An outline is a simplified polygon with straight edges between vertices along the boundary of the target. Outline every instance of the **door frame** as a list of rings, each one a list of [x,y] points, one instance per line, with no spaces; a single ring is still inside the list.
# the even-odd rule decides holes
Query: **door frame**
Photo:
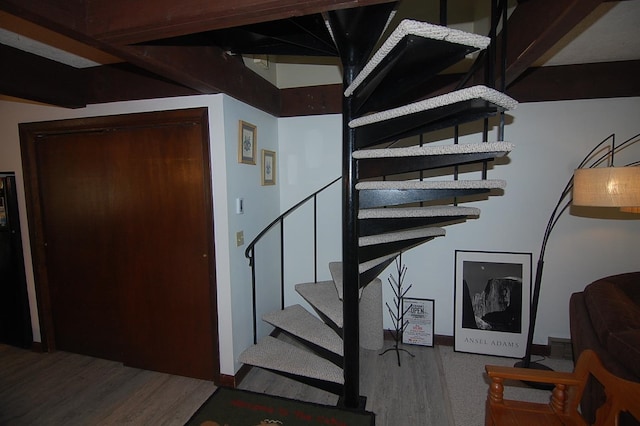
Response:
[[[199,125],[201,130],[201,140],[204,174],[203,178],[205,213],[209,219],[205,231],[207,236],[209,276],[209,288],[211,308],[211,322],[213,350],[215,356],[214,365],[214,376],[216,383],[220,376],[216,273],[215,262],[212,179],[208,119],[208,107],[186,109],[60,120],[19,124],[20,144],[21,148],[27,217],[31,247],[36,297],[43,351],[55,351],[56,347],[50,290],[47,274],[44,226],[36,150],[38,140],[46,136],[75,133],[102,132],[112,129],[129,129],[138,127],[182,125]]]

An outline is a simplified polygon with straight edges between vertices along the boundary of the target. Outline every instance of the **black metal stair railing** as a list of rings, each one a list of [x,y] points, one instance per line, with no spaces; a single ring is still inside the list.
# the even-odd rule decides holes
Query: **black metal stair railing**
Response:
[[[318,282],[317,241],[317,196],[343,178],[339,177],[334,180],[312,194],[308,196],[290,208],[275,219],[262,230],[248,245],[245,251],[245,257],[249,259],[249,265],[251,269],[252,299],[253,329],[253,334],[254,344],[257,343],[257,311],[256,288],[256,278],[255,245],[273,228],[278,224],[280,231],[280,280],[281,310],[285,307],[284,295],[285,277],[284,254],[284,219],[288,216],[311,200],[313,200],[313,211],[314,216],[313,221],[314,225],[313,240],[314,264],[314,282]]]

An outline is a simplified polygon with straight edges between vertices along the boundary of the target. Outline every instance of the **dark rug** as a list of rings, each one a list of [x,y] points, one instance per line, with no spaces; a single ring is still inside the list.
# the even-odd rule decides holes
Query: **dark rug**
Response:
[[[214,393],[198,410],[186,424],[186,426],[307,426],[321,425],[342,426],[375,426],[375,414],[369,412],[344,409],[336,407],[299,401],[248,391],[220,387]]]

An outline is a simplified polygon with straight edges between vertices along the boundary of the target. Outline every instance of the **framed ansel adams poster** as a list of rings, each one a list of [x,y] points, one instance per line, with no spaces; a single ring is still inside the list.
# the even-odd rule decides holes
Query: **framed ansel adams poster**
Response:
[[[456,250],[455,255],[455,304],[454,349],[457,351],[520,358],[524,356],[525,352],[529,320],[532,258],[531,253],[488,252]]]

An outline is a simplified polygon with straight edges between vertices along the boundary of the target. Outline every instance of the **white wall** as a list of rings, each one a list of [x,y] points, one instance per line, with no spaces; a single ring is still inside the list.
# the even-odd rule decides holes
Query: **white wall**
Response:
[[[241,367],[236,358],[245,348],[253,344],[253,337],[251,272],[248,260],[244,254],[246,247],[267,224],[279,215],[280,200],[278,186],[261,186],[261,151],[265,149],[278,152],[278,124],[275,118],[257,109],[248,106],[232,98],[224,96],[224,121],[227,135],[226,174],[228,191],[227,200],[229,207],[228,237],[230,254],[229,266],[231,277],[231,299],[233,326],[234,371]],[[262,313],[279,308],[279,298],[277,294],[268,291],[266,285],[259,285],[265,280],[271,283],[277,281],[277,263],[271,259],[273,251],[264,252],[258,249],[257,254],[260,274],[257,285],[257,298],[259,302],[257,317],[262,336],[269,331],[261,320]],[[256,165],[251,165],[238,163],[237,145],[238,119],[257,125],[257,158]],[[235,201],[238,197],[244,200],[244,214],[235,214]],[[241,247],[236,246],[236,234],[239,230],[243,232],[245,244]]]
[[[640,112],[640,98],[615,99],[522,104],[508,116],[505,139],[516,144],[507,164],[493,166],[488,178],[507,180],[507,187],[503,195],[465,205],[480,207],[481,218],[446,227],[447,235],[408,252],[402,258],[408,269],[405,284],[414,286],[407,296],[436,299],[435,333],[442,335],[453,335],[454,262],[455,250],[503,251],[532,253],[534,266],[539,253],[542,235],[552,209],[574,169],[591,148],[614,131],[619,142],[640,132],[637,122]],[[637,251],[637,243],[640,236],[640,216],[627,215],[627,220],[605,220],[573,216],[565,212],[548,243],[538,319],[534,342],[546,345],[548,336],[569,338],[568,300],[571,293],[582,290],[588,283],[603,276],[640,269],[640,258]],[[329,153],[337,150],[336,140],[339,136],[340,118],[334,116],[322,118],[315,117],[280,120],[280,151],[292,157],[288,165],[282,165],[292,178],[282,186],[282,205],[284,209],[339,174],[340,158]],[[309,253],[299,249],[289,263],[295,276],[305,277],[304,267],[309,263]],[[339,230],[331,228],[319,231],[326,238],[335,238],[334,243],[326,242],[332,249],[331,257],[340,258]],[[617,158],[617,164],[622,165],[640,158],[640,143]],[[386,281],[395,266],[391,265],[382,275],[385,299],[390,301],[394,297]],[[320,154],[325,165],[317,169],[310,168],[304,159],[314,159]],[[325,149],[304,143],[311,131],[314,140],[325,141]],[[464,137],[462,142],[481,141],[481,134]],[[339,191],[334,194],[334,209],[340,206]],[[389,318],[385,317],[385,328],[392,328]],[[493,129],[489,140],[498,138]],[[290,231],[297,235],[303,231]]]
[[[236,360],[240,351],[252,343],[250,268],[244,256],[246,245],[274,217],[341,174],[341,117],[337,115],[277,119],[223,95],[114,103],[72,110],[0,100],[0,171],[16,171],[28,286],[35,340],[40,339],[24,197],[18,130],[17,123],[195,107],[208,107],[211,143],[221,368],[221,374],[235,374],[239,366]],[[446,237],[437,239],[407,253],[403,259],[408,268],[406,284],[414,284],[409,296],[436,299],[435,333],[443,335],[453,335],[454,250],[475,250],[531,252],[537,258],[543,230],[551,210],[575,166],[595,144],[615,131],[619,141],[638,133],[637,118],[640,114],[640,97],[601,100],[522,104],[512,114],[506,129],[506,139],[517,144],[506,165],[495,165],[489,177],[508,180],[505,195],[474,203],[483,211],[479,219],[448,227]],[[568,296],[597,278],[616,273],[640,269],[637,244],[640,233],[640,220],[600,220],[564,214],[552,236],[548,247],[535,343],[546,344],[548,336],[569,337]],[[340,188],[339,184],[318,199],[318,210],[321,218],[319,279],[328,279],[327,262],[340,259]],[[277,186],[260,187],[260,161],[254,166],[237,163],[237,131],[240,118],[258,126],[258,153],[265,148],[277,151]],[[290,284],[314,279],[309,269],[313,254],[303,243],[306,218],[296,216],[285,219],[295,226],[285,234],[287,273],[291,273]],[[257,255],[262,265],[260,280],[271,282],[280,280],[274,250],[257,247]],[[259,286],[258,315],[273,308],[280,296]],[[393,298],[386,279],[392,271],[391,267],[382,274],[386,300]],[[244,197],[245,214],[235,215],[235,200]],[[236,231],[244,231],[245,247],[235,247]],[[291,289],[286,294],[287,304],[300,302],[298,296]],[[625,156],[640,159],[639,144]],[[479,134],[464,138],[464,142],[481,139]],[[260,323],[259,336],[270,330]],[[618,164],[629,162],[621,154]],[[267,237],[277,244],[278,235]],[[385,327],[391,328],[389,319],[385,317]],[[493,130],[490,139],[496,140]]]
[[[280,167],[282,177],[280,186],[281,208],[283,212],[340,176],[342,168],[341,160],[342,150],[342,115],[325,115],[279,119]],[[285,250],[286,301],[287,305],[297,303],[306,306],[306,302],[294,291],[293,284],[314,281],[313,210],[312,201],[285,219]],[[328,261],[341,261],[341,183],[339,181],[317,197],[318,230],[318,280],[330,280]]]
[[[164,110],[203,107],[208,107],[209,117],[214,204],[214,224],[221,374],[233,375],[239,367],[236,359],[240,350],[248,345],[248,340],[253,340],[251,328],[247,328],[251,315],[250,302],[245,297],[250,286],[247,263],[244,257],[244,247],[235,247],[235,232],[241,230],[245,231],[245,241],[249,241],[270,218],[277,216],[279,208],[279,197],[277,188],[260,187],[260,164],[252,166],[237,163],[237,144],[238,120],[242,119],[258,126],[258,149],[267,148],[275,150],[277,146],[277,122],[274,117],[222,95],[210,95],[156,100],[114,103],[91,106],[75,110],[0,100],[0,171],[15,171],[23,239],[28,291],[30,300],[34,339],[41,342],[41,331],[39,327],[26,211],[18,129],[18,123]],[[244,197],[246,206],[245,215],[235,215],[235,197]]]

